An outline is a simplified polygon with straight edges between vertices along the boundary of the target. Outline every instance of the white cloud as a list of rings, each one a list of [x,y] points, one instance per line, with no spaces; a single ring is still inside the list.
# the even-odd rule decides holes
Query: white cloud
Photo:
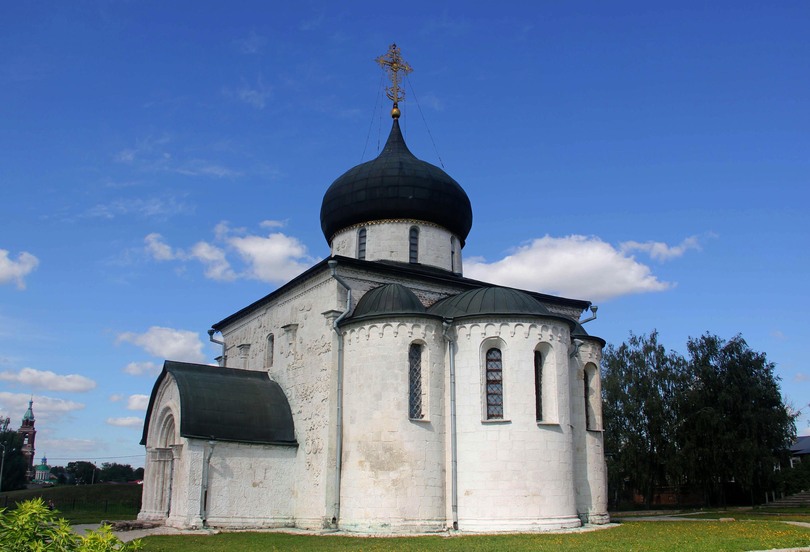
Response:
[[[147,332],[140,334],[132,332],[125,332],[118,335],[117,342],[129,342],[142,348],[151,355],[162,358],[180,361],[202,362],[205,358],[202,352],[203,344],[196,332],[162,327],[152,326]]]
[[[794,376],[793,379],[794,383],[802,383],[810,381],[810,375],[801,372],[797,372]]]
[[[194,210],[192,206],[174,197],[154,197],[145,199],[137,198],[120,199],[104,204],[98,204],[88,210],[84,215],[89,218],[99,218],[111,220],[119,216],[133,215],[148,218],[156,218],[163,219],[173,215],[189,213]]]
[[[286,226],[286,221],[269,220],[265,220],[260,223],[260,227],[265,228],[280,228]]]
[[[255,84],[249,82],[243,78],[240,86],[236,89],[224,88],[222,91],[225,96],[236,99],[257,109],[264,109],[268,100],[272,95],[273,91],[273,87],[265,83],[260,73],[257,77]]]
[[[39,262],[38,258],[27,252],[22,252],[18,254],[16,262],[9,257],[9,251],[4,249],[0,249],[0,284],[4,284],[14,282],[19,290],[25,289],[25,283],[24,278],[34,270],[38,266]]]
[[[109,400],[112,402],[120,402],[125,397],[121,394],[112,394],[114,395],[110,395]]]
[[[258,54],[266,43],[266,38],[258,34],[254,31],[251,31],[246,38],[234,40],[234,43],[243,54]]]
[[[147,410],[150,397],[147,395],[139,394],[129,395],[127,406],[127,410],[145,411]]]
[[[106,421],[107,424],[119,427],[142,428],[144,421],[141,417],[131,416],[131,417],[127,417],[107,418]]]
[[[256,279],[267,282],[278,283],[286,281],[299,274],[311,266],[316,260],[308,255],[306,247],[296,238],[280,232],[272,232],[266,236],[249,234],[245,228],[232,228],[225,222],[219,222],[214,229],[215,239],[220,245],[202,241],[196,243],[188,250],[172,248],[159,233],[148,234],[144,239],[146,252],[157,261],[177,260],[182,261],[197,260],[205,266],[205,277],[219,281],[230,281],[240,278]],[[236,254],[245,265],[239,273],[234,269],[227,256]],[[281,221],[266,220],[259,224],[265,228],[277,228],[286,224]]]
[[[165,158],[170,155],[164,151],[164,147],[171,142],[171,138],[166,134],[156,138],[150,136],[144,139],[137,140],[135,147],[123,149],[113,156],[114,161],[125,164],[131,164],[145,156],[150,157],[156,156]]]
[[[39,437],[39,430],[36,443],[38,450],[59,451],[60,456],[79,456],[83,455],[90,456],[95,456],[99,450],[103,449],[105,444],[95,440],[85,439],[53,439]],[[58,457],[55,461],[61,464],[66,464],[69,460],[60,460]]]
[[[479,258],[472,258],[465,261],[465,276],[508,286],[571,297],[582,297],[591,300],[602,300],[623,295],[668,290],[675,284],[660,281],[651,272],[650,268],[598,238],[578,235],[556,238],[547,235],[517,248],[512,254],[490,264]]]
[[[137,152],[136,150],[127,148],[114,155],[114,159],[116,162],[128,164],[132,163],[135,159]]]
[[[52,391],[57,391],[80,392],[88,391],[96,387],[96,381],[77,374],[65,375],[59,375],[51,371],[44,371],[31,368],[24,368],[17,372],[5,371],[0,373],[0,379],[29,387],[45,389]]]
[[[30,396],[30,394],[22,393],[0,392],[0,411],[14,420],[20,420],[28,407],[29,398],[33,400],[33,409],[36,419],[41,421],[62,417],[67,413],[83,409],[85,408],[85,404],[67,400],[39,395]]]
[[[146,361],[144,362],[131,362],[122,370],[126,373],[134,376],[145,375],[155,376],[161,371],[161,366],[151,361]]]
[[[181,166],[174,168],[173,172],[187,176],[205,176],[219,178],[235,178],[243,175],[242,173],[203,159],[193,159],[186,162]]]
[[[176,258],[176,256],[171,247],[163,241],[163,237],[157,233],[151,233],[145,237],[146,248],[148,253],[155,259],[161,261],[172,260]]]
[[[176,250],[166,243],[161,235],[156,233],[151,233],[145,237],[146,251],[151,257],[158,261],[179,260],[197,260],[205,266],[205,277],[219,281],[232,281],[237,277],[226,258],[226,254],[221,248],[203,241],[199,242],[192,247],[190,251]]]
[[[306,248],[298,239],[281,233],[271,233],[267,237],[255,236],[237,237],[231,238],[229,242],[249,265],[247,273],[249,277],[267,282],[283,282],[288,280],[302,272],[311,265]],[[302,258],[308,262],[301,262]]]
[[[680,257],[689,249],[701,250],[701,247],[697,236],[690,236],[677,245],[671,246],[663,242],[655,242],[651,241],[643,242],[629,241],[621,243],[619,247],[619,251],[624,254],[630,253],[637,251],[647,253],[651,258],[660,262],[666,261]]]
[[[206,242],[202,241],[194,245],[187,257],[200,261],[205,267],[205,276],[211,279],[219,281],[232,281],[237,277],[226,258],[225,252],[220,248]]]

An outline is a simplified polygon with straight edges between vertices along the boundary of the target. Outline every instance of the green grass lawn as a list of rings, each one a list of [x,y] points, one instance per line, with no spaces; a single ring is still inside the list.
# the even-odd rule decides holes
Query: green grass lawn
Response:
[[[624,522],[617,527],[584,533],[445,537],[439,536],[384,538],[292,535],[279,533],[226,533],[208,536],[154,536],[143,539],[144,550],[154,552],[175,552],[203,550],[207,552],[278,551],[361,551],[366,552],[389,551],[428,551],[432,550],[455,552],[498,551],[634,551],[712,551],[735,551],[810,546],[810,529],[769,521],[705,522],[685,521],[681,522]]]
[[[0,494],[0,507],[12,508],[15,503],[39,497],[46,502],[53,501],[59,516],[63,517],[72,523],[97,523],[103,520],[126,520],[135,519],[140,508],[142,487],[137,485],[94,484],[96,485],[65,485],[6,492]]]
[[[792,513],[782,512],[774,512],[754,510],[740,511],[736,509],[731,511],[696,512],[677,516],[686,519],[700,519],[717,520],[721,518],[733,518],[737,520],[783,521],[797,521],[810,523],[810,512],[805,511]]]

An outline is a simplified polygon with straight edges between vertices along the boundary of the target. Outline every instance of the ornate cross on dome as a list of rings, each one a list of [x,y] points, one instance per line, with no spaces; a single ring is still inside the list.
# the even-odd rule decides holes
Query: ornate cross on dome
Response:
[[[401,58],[400,51],[396,44],[392,44],[386,54],[375,59],[375,61],[387,72],[392,83],[392,86],[386,88],[386,94],[389,99],[393,101],[393,107],[391,112],[392,118],[398,119],[400,114],[398,107],[398,102],[404,100],[404,90],[401,89],[401,77],[400,72],[407,74],[413,71],[412,67],[405,61]]]

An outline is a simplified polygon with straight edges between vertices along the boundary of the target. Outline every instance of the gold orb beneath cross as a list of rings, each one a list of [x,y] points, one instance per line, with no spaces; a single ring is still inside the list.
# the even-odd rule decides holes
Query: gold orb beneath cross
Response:
[[[398,107],[393,107],[391,111],[391,115],[393,119],[398,119],[400,116],[400,111]]]

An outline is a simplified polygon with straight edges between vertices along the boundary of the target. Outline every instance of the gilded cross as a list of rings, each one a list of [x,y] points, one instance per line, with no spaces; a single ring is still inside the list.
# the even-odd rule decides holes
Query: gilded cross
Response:
[[[401,87],[401,83],[402,75],[399,73],[408,74],[414,69],[405,61],[401,57],[400,50],[396,44],[392,44],[386,54],[377,58],[375,60],[389,75],[392,85],[386,88],[386,94],[388,98],[394,102],[394,109],[391,115],[397,118],[399,114],[397,103],[404,100],[404,91]]]

